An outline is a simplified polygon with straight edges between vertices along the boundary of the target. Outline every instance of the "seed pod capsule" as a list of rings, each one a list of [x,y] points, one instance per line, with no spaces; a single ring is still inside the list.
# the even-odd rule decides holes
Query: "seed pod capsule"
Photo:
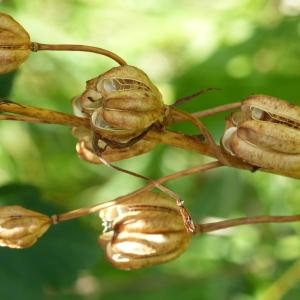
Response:
[[[166,109],[159,91],[142,70],[132,66],[124,65],[112,69],[97,77],[87,82],[86,91],[74,101],[77,110],[91,119],[91,127],[101,136],[110,140],[123,143],[141,134],[151,126],[155,124],[162,127],[166,113]]]
[[[34,211],[29,210],[24,208],[20,206],[2,206],[0,209],[0,246],[4,247],[15,248],[27,248],[32,246],[37,240],[40,237],[46,232],[51,224],[51,219],[47,216]]]
[[[168,196],[152,192],[146,192],[130,199],[125,203],[107,208],[100,211],[100,215],[105,225],[105,229],[99,238],[99,243],[105,250],[107,258],[116,268],[123,269],[137,269],[163,263],[176,258],[185,251],[191,240],[191,234],[187,232],[176,204]]]
[[[269,96],[257,95],[249,97],[242,102],[241,111],[233,113],[227,122],[227,129],[222,138],[222,145],[226,152],[238,157],[250,164],[267,170],[272,172],[294,177],[300,177],[300,107],[291,104],[285,101]]]
[[[10,72],[18,68],[20,64],[24,62],[28,57],[30,53],[31,44],[29,35],[23,27],[11,17],[8,15],[0,12],[0,73],[5,73]]]

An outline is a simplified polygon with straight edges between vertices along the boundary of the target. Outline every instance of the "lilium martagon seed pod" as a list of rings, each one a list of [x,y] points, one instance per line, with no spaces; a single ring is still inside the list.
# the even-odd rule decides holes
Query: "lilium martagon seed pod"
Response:
[[[148,76],[141,70],[133,66],[125,65],[114,68],[95,78],[88,81],[85,92],[80,96],[73,100],[73,106],[76,111],[86,117],[89,116],[91,121],[91,126],[100,136],[113,141],[121,143],[125,143],[134,138],[140,135],[152,125],[163,126],[167,111],[166,107],[163,102],[161,94],[154,84],[150,80]]]
[[[26,30],[16,21],[10,16],[4,13],[0,13],[0,73],[5,73],[10,72],[18,68],[28,57],[31,51],[31,46],[30,37]]]
[[[111,162],[127,159],[136,156],[141,155],[150,151],[156,146],[156,143],[144,140],[140,140],[137,142],[127,147],[119,148],[112,148],[106,144],[103,140],[99,139],[98,144],[99,148],[105,149],[102,154],[103,157],[106,161]],[[72,127],[72,134],[78,141],[76,145],[76,151],[78,155],[81,159],[91,163],[98,164],[102,163],[98,156],[94,151],[92,143],[93,136],[91,130],[87,128],[82,126]],[[81,113],[76,110],[73,106],[74,114],[77,116],[81,116]]]
[[[100,211],[100,216],[104,223],[104,232],[100,235],[99,240],[100,245],[105,249],[106,256],[113,266],[119,269],[138,269],[164,263],[174,259],[183,253],[189,245],[192,235],[186,229],[184,225],[178,208],[173,199],[165,195],[154,192],[145,192],[131,198],[126,202],[109,207]]]
[[[226,152],[243,160],[252,165],[266,170],[275,173],[293,177],[300,178],[300,107],[289,103],[286,101],[265,95],[255,95],[247,98],[242,102],[241,111],[234,112],[227,121],[227,128],[222,138],[222,145]]]
[[[24,208],[20,206],[2,206],[0,209],[0,246],[4,247],[15,248],[19,249],[31,247],[48,229],[51,224],[51,218],[46,215],[33,211]]]

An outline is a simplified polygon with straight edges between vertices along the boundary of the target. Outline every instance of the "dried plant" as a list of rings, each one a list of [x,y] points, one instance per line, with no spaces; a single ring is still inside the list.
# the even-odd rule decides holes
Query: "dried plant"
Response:
[[[192,237],[204,233],[239,225],[260,223],[300,221],[300,216],[255,216],[205,224],[194,224],[179,195],[162,185],[169,180],[225,166],[244,169],[252,171],[260,170],[296,178],[300,178],[299,144],[300,108],[284,101],[267,95],[255,95],[241,101],[190,114],[178,109],[178,105],[202,94],[205,90],[177,100],[173,106],[164,104],[161,93],[142,70],[129,65],[117,55],[104,49],[81,45],[51,45],[31,42],[28,34],[22,26],[6,14],[0,14],[0,72],[4,73],[16,69],[33,52],[43,50],[66,51],[85,51],[97,53],[109,57],[120,65],[87,82],[86,90],[79,96],[72,99],[73,115],[19,104],[5,99],[0,102],[0,120],[12,120],[33,123],[59,124],[72,127],[72,133],[77,140],[76,150],[80,158],[90,163],[103,164],[147,181],[145,186],[129,194],[107,202],[49,217],[17,206],[0,207],[0,245],[15,248],[31,247],[36,241],[51,225],[97,212],[104,223],[104,230],[98,240],[115,268],[134,269],[150,266],[168,261],[175,258],[185,251]],[[152,150],[158,144],[165,144],[212,157],[217,160],[154,180],[142,175],[114,166],[112,162],[139,155]],[[240,110],[231,114],[226,121],[226,129],[219,146],[214,139],[199,118],[234,109]],[[198,135],[185,134],[169,130],[169,124],[190,121],[199,131]],[[151,191],[155,188],[159,189],[160,193]]]

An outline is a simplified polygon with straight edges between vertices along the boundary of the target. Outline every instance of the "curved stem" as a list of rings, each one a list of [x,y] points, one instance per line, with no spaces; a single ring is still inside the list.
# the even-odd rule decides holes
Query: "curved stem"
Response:
[[[46,50],[57,51],[79,51],[96,53],[110,58],[117,62],[120,65],[127,65],[127,63],[120,57],[116,54],[112,52],[102,48],[90,46],[83,45],[63,44],[44,44],[35,42],[31,42],[31,50],[34,52]]]
[[[300,215],[286,216],[270,216],[266,215],[264,216],[260,216],[246,217],[228,220],[215,222],[204,224],[200,224],[196,225],[196,229],[195,233],[196,235],[228,228],[243,225],[250,224],[271,223],[294,222],[300,221]]]
[[[204,139],[205,137],[204,143],[207,143],[208,145],[212,150],[215,157],[219,160],[225,165],[229,165],[229,163],[226,158],[226,156],[221,152],[219,147],[215,142],[212,136],[208,130],[206,128],[202,122],[193,116],[189,114],[176,109],[175,107],[171,106],[171,116],[180,116],[180,118],[191,121],[199,130],[202,135],[203,133]]]
[[[125,202],[135,196],[142,193],[150,190],[157,186],[155,184],[162,184],[170,180],[197,173],[203,172],[223,166],[219,161],[215,161],[203,165],[184,170],[168,175],[154,181],[150,182],[145,186],[129,194],[122,196],[110,201],[101,203],[91,206],[74,210],[58,215],[51,216],[54,221],[55,219],[54,223],[56,223],[69,220],[87,215],[96,212],[114,205],[118,205]]]

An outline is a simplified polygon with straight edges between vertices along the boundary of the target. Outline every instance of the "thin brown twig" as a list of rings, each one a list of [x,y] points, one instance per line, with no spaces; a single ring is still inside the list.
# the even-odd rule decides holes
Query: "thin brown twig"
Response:
[[[135,196],[152,189],[156,186],[153,180],[145,186],[133,192],[115,199],[107,202],[103,202],[95,205],[74,210],[59,215],[55,215],[52,217],[55,221],[55,223],[61,222],[87,215],[96,212],[114,205],[120,204],[125,202]],[[155,181],[157,183],[162,184],[170,180],[174,180],[174,179],[193,174],[203,172],[223,166],[219,161],[215,161],[203,165],[184,170],[165,176]]]
[[[31,45],[31,50],[34,52],[46,50],[57,51],[80,51],[96,53],[110,58],[117,62],[120,65],[127,65],[127,63],[120,57],[116,54],[112,52],[102,48],[90,46],[83,45],[63,44],[45,44],[34,42]]]
[[[214,156],[225,165],[229,164],[226,157],[223,153],[218,146],[210,133],[201,121],[189,114],[179,110],[173,107],[171,107],[171,115],[174,116],[179,116],[183,119],[191,121],[199,130],[201,134],[205,137],[205,139],[204,143],[207,143],[209,147],[212,151]]]
[[[224,112],[230,110],[236,109],[241,107],[242,103],[240,102],[233,102],[235,103],[231,103],[215,107],[210,109],[204,110],[199,112],[191,113],[192,116],[196,118],[202,118],[207,117],[213,115],[217,113]]]
[[[300,221],[300,215],[284,216],[272,216],[266,215],[264,216],[256,216],[239,218],[228,220],[209,223],[203,224],[199,224],[196,226],[196,230],[195,234],[201,234],[206,233],[237,226],[249,224],[270,223],[294,222],[299,221]]]
[[[242,103],[240,102],[233,102],[235,103],[231,103],[219,106],[205,110],[189,114],[195,118],[202,118],[207,117],[212,115],[230,110],[237,109],[241,107]],[[176,123],[187,121],[186,119],[178,115],[174,115],[171,119],[170,125]]]
[[[182,97],[178,99],[171,105],[176,106],[177,106],[185,103],[191,100],[204,94],[208,92],[215,91],[219,91],[222,89],[216,88],[204,88],[190,95]]]

